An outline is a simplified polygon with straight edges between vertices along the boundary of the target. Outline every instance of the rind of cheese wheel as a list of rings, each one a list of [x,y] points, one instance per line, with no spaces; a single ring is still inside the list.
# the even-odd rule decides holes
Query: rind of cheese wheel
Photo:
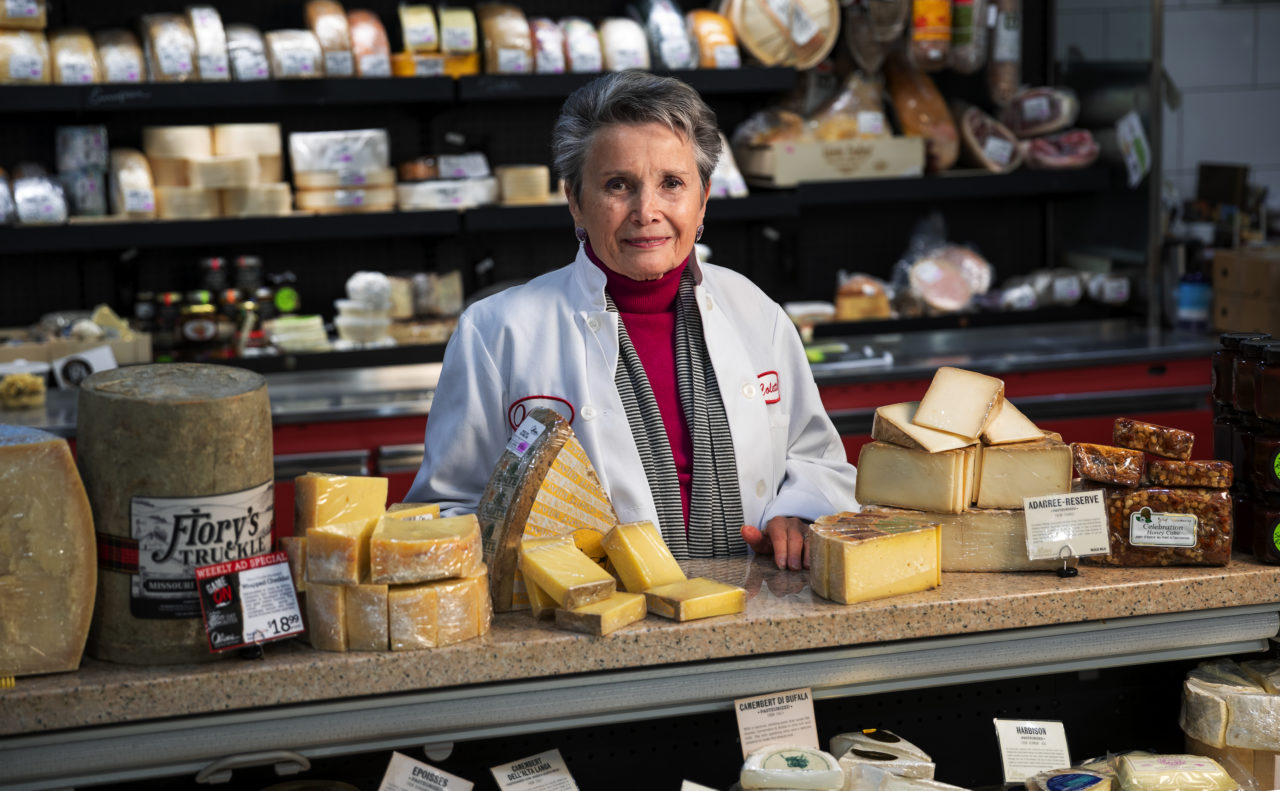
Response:
[[[314,526],[378,518],[385,512],[389,479],[375,476],[349,476],[324,473],[308,472],[295,478],[295,506],[294,533],[303,535]]]
[[[255,185],[259,180],[259,158],[254,155],[229,155],[227,156],[201,156],[188,159],[188,178],[190,186],[207,189],[243,188]]]
[[[977,438],[984,432],[995,418],[1004,396],[1004,383],[1000,379],[944,365],[938,369],[913,418],[914,424],[966,437]]]
[[[1071,448],[1062,442],[1047,438],[1039,441],[984,447],[981,452],[981,463],[975,499],[978,508],[1022,508],[1024,498],[1045,496],[1070,492],[1073,461]]]
[[[550,169],[546,166],[538,165],[527,165],[519,166],[510,165],[494,168],[500,186],[501,202],[505,205],[537,205],[549,202]]]
[[[279,539],[280,549],[287,554],[291,577],[294,585],[295,591],[299,593],[306,593],[306,538],[297,536],[284,536]]]
[[[190,177],[189,160],[182,158],[176,158],[148,156],[148,162],[152,175],[154,186],[158,188],[163,187],[190,187]]]
[[[389,513],[380,518],[370,540],[370,578],[372,582],[400,584],[424,582],[475,575],[483,562],[479,524],[474,514],[423,520],[405,519]]]
[[[112,214],[139,219],[153,219],[156,213],[153,181],[146,157],[136,150],[128,149],[113,149],[110,154],[110,190]]]
[[[388,600],[388,586],[384,584],[357,584],[344,586],[345,600],[344,604],[347,638],[347,651],[389,651]]]
[[[161,219],[209,219],[221,216],[221,199],[217,190],[193,187],[156,187],[155,194],[157,217]]]
[[[306,537],[307,561],[307,583],[354,584],[370,581],[370,538],[380,517],[353,520],[345,523],[321,525],[308,529]]]
[[[617,525],[603,537],[603,546],[626,591],[636,593],[641,593],[653,587],[686,580],[686,576],[664,542],[658,529],[650,522],[635,522]]]
[[[8,3],[0,4],[0,28],[7,29],[32,30],[44,30],[47,26],[47,7],[46,0],[36,0],[28,4],[19,4],[15,6]]]
[[[148,55],[148,71],[151,82],[184,82],[198,79],[197,49],[195,36],[185,15],[177,14],[146,14],[140,18],[140,34],[145,44],[144,50]]]
[[[699,68],[709,69],[722,68],[738,68],[740,64],[736,39],[732,24],[728,18],[713,11],[702,9],[693,9],[686,13],[686,22],[690,35],[696,44],[699,60]]]
[[[488,594],[487,573],[483,573],[463,579],[438,581],[416,585],[390,586],[388,594],[390,646],[393,651],[435,648],[469,640],[488,633],[493,615]]]
[[[522,9],[510,4],[484,1],[477,6],[477,13],[483,36],[485,72],[491,74],[533,74],[533,42],[529,23]]]
[[[344,652],[348,650],[348,641],[346,607],[346,585],[311,583],[308,587],[306,598],[307,626],[310,644],[315,648],[329,651]]]
[[[103,67],[92,38],[85,28],[67,28],[50,32],[49,37],[50,58],[53,71],[53,83],[63,85],[97,84],[104,81]]]
[[[53,79],[48,42],[43,32],[22,30],[0,30],[0,84],[49,84]]]
[[[143,128],[143,150],[148,157],[155,158],[186,159],[197,157],[208,157],[213,155],[213,137],[212,128],[208,126],[159,126]]]
[[[606,599],[572,609],[558,608],[554,610],[555,624],[559,628],[596,636],[604,636],[626,626],[644,619],[646,612],[646,596],[641,593],[617,592]]]
[[[226,32],[217,9],[209,5],[193,5],[186,8],[187,19],[193,34],[196,46],[197,70],[200,80],[207,82],[224,82],[230,80],[231,74],[228,53]]]
[[[400,519],[422,520],[440,517],[440,505],[433,503],[409,503],[403,502],[388,505],[387,515]]]
[[[1031,421],[1011,402],[1002,398],[996,416],[982,433],[982,440],[987,446],[1043,439],[1043,432]]]
[[[398,8],[405,53],[426,54],[438,52],[440,48],[440,37],[435,12],[429,4],[402,4]]]
[[[133,32],[123,29],[108,29],[94,32],[93,37],[103,69],[103,82],[119,84],[138,83],[143,82],[146,76],[144,56],[139,41]]]
[[[1249,660],[1240,664],[1241,668],[1253,682],[1263,687],[1268,694],[1280,695],[1280,660]]]
[[[1212,747],[1221,748],[1227,746],[1226,738],[1229,713],[1225,698],[1221,689],[1192,678],[1188,678],[1184,680],[1182,703],[1179,715],[1179,725],[1186,735]]]
[[[598,27],[603,63],[603,69],[609,73],[631,69],[650,69],[651,63],[647,36],[642,26],[632,18],[610,17],[602,20]]]
[[[347,16],[357,77],[391,77],[391,49],[387,33],[378,16],[370,10],[350,10]]]
[[[324,56],[319,42],[310,30],[287,29],[267,32],[263,37],[266,54],[272,77],[276,79],[318,79],[324,77]]]
[[[441,51],[447,55],[465,55],[476,54],[479,47],[475,12],[466,7],[440,5],[439,10],[439,21],[441,40]]]
[[[876,441],[863,446],[859,453],[856,498],[859,503],[947,513],[959,513],[967,506],[962,501],[968,482],[965,447],[933,453],[903,447],[885,442]]]
[[[572,536],[575,545],[596,561],[604,557],[603,536],[618,523],[616,514],[590,462],[566,420],[552,409],[540,407],[531,410],[500,458],[477,507],[486,561],[490,569],[494,609],[502,612],[526,606],[523,590],[517,588],[516,581],[520,542],[526,537]]]
[[[0,677],[77,670],[92,619],[97,573],[94,525],[89,499],[66,440],[36,429],[0,425],[0,480],[6,493],[0,517],[0,613]]]
[[[383,212],[394,210],[396,203],[396,193],[394,189],[382,188],[366,189],[352,188],[333,190],[303,190],[298,192],[295,197],[298,209],[322,214]]]
[[[941,584],[940,529],[936,522],[927,521],[922,514],[908,512],[906,516],[875,514],[857,514],[858,518],[835,524],[813,524],[809,529],[810,559],[810,580],[816,593],[833,601],[848,604],[931,589]]]
[[[282,154],[282,137],[280,124],[272,123],[251,123],[247,124],[226,124],[212,126],[212,149],[206,153],[219,156],[232,155],[274,155],[278,156]]]
[[[978,440],[918,425],[912,421],[920,402],[905,402],[877,408],[874,415],[871,435],[874,439],[909,448],[931,452],[945,451],[974,445]]]
[[[960,513],[927,512],[872,505],[863,507],[863,513],[907,518],[912,517],[938,523],[941,530],[941,570],[945,572],[1005,572],[1055,569],[1062,564],[1056,560],[1027,560],[1025,511],[1021,509],[967,509]]]
[[[221,190],[221,214],[226,217],[284,216],[292,213],[293,195],[288,183],[274,183],[262,184],[244,188]]]
[[[536,584],[562,608],[573,609],[607,598],[616,591],[616,581],[599,565],[577,548],[571,539],[563,537],[524,539],[520,544],[519,567],[522,575]]]
[[[392,168],[380,168],[376,169],[317,171],[294,171],[294,184],[299,190],[361,188],[395,185],[397,172]]]
[[[710,617],[740,613],[746,609],[746,597],[744,588],[701,577],[650,588],[645,593],[648,610],[654,614],[680,622]]]

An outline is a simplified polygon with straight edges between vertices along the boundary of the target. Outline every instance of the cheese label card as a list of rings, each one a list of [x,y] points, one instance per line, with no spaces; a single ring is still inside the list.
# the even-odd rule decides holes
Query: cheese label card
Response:
[[[502,791],[578,791],[578,787],[568,769],[558,749],[552,750],[509,763],[494,767],[490,770]]]
[[[1026,779],[1043,771],[1071,766],[1064,725],[1057,721],[1031,721],[994,719],[997,734],[1006,784],[1023,784]]]
[[[211,651],[218,652],[295,636],[304,630],[286,552],[281,551],[233,561],[195,568],[195,573],[201,608]]]
[[[377,791],[470,791],[475,787],[473,783],[414,759],[399,752],[393,752],[388,768]]]
[[[1072,556],[1077,557],[1109,553],[1108,519],[1102,491],[1096,490],[1038,497],[1023,498],[1026,522],[1028,556],[1030,560],[1065,558]]]
[[[507,450],[521,457],[541,434],[545,430],[545,426],[539,421],[531,417],[527,417],[519,426],[514,433],[508,443]]]
[[[734,706],[744,758],[753,751],[772,744],[784,744],[811,747],[820,750],[811,691],[808,687],[735,700]]]
[[[1123,154],[1128,175],[1129,188],[1136,188],[1151,169],[1151,157],[1150,148],[1144,127],[1136,111],[1131,111],[1116,122],[1115,126],[1120,147]]]

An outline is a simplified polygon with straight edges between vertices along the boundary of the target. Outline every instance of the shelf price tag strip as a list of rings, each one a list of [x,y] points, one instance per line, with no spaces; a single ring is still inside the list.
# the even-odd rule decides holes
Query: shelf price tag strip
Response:
[[[211,651],[215,653],[295,636],[303,632],[302,620],[285,552],[275,552],[250,558],[196,568],[196,578],[202,613]]]

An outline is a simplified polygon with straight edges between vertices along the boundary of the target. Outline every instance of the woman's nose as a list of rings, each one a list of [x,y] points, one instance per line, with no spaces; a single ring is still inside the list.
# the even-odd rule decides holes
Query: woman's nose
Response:
[[[633,208],[633,220],[639,224],[644,225],[650,224],[660,219],[656,201],[657,196],[653,188],[643,187],[635,191],[635,204]]]

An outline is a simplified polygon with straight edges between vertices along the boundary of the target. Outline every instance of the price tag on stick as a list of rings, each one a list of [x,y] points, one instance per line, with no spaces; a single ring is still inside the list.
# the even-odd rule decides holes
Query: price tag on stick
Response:
[[[302,619],[285,552],[276,552],[250,558],[196,568],[196,579],[203,617],[211,651],[219,652],[295,636],[303,632]]]

